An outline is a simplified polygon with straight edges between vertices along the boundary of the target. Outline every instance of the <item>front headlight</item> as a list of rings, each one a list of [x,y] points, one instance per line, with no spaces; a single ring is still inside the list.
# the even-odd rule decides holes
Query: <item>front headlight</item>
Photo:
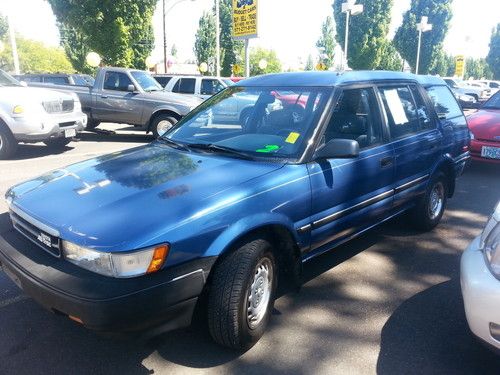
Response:
[[[75,93],[71,93],[74,101],[74,111],[76,112],[80,112],[82,107],[81,108],[81,103],[77,94]]]
[[[24,114],[25,110],[24,106],[20,105],[13,106],[12,113],[16,115],[20,115]]]
[[[168,255],[169,249],[169,245],[165,244],[154,247],[132,252],[122,253],[110,253],[97,251],[77,245],[67,241],[62,242],[64,258],[80,267],[84,268],[90,271],[107,276],[119,278],[129,278],[155,272],[161,269]]]
[[[487,224],[481,235],[480,241],[480,245],[490,269],[494,276],[500,279],[500,201],[496,207],[495,211]]]

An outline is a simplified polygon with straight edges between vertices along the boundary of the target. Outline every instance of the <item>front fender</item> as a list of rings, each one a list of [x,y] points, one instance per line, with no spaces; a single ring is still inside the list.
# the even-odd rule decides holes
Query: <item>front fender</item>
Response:
[[[292,221],[287,216],[277,213],[269,212],[256,214],[243,218],[231,225],[218,236],[212,243],[202,256],[218,256],[229,250],[231,246],[236,240],[253,231],[260,228],[272,225],[278,225],[287,229],[292,235],[296,243],[298,243],[298,237]]]

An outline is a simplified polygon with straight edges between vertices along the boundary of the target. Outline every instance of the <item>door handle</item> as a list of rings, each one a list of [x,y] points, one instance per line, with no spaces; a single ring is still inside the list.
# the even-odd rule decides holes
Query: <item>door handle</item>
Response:
[[[101,98],[105,99],[109,97],[106,95],[101,95]]]
[[[393,157],[385,157],[381,159],[380,158],[380,163],[381,167],[385,167],[389,166],[393,164]]]

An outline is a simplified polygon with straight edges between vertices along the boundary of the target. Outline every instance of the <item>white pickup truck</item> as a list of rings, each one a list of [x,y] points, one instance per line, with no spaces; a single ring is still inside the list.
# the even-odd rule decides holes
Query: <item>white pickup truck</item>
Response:
[[[82,112],[80,102],[76,94],[71,94],[42,88],[26,87],[6,73],[0,70],[0,159],[6,159],[14,154],[19,142],[28,143],[43,142],[49,146],[61,148],[68,144],[77,133],[83,130],[87,123],[87,116]]]

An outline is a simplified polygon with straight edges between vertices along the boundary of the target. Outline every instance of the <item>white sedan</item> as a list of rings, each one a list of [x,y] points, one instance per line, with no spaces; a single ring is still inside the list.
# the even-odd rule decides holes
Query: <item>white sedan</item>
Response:
[[[467,320],[471,331],[480,339],[494,348],[500,349],[500,201],[481,235],[474,239],[463,254],[461,260],[461,286]]]

